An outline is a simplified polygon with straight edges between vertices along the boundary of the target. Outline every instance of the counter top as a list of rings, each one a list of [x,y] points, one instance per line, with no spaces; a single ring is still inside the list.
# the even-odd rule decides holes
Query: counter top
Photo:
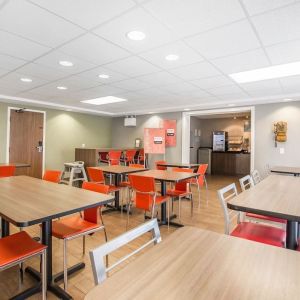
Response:
[[[238,151],[212,151],[212,153],[222,153],[227,154],[225,153],[232,154],[251,154],[250,152]]]

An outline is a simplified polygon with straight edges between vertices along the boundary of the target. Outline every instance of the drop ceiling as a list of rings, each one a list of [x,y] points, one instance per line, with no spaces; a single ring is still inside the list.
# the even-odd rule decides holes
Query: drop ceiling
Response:
[[[185,108],[194,109],[221,107],[231,104],[244,105],[281,101],[285,98],[300,100],[300,76],[296,76],[250,83],[237,84],[227,74],[292,62],[300,60],[300,1],[286,0],[148,0],[4,0],[0,1],[0,101],[13,101],[85,112],[111,115],[140,114],[150,112],[181,111]],[[79,101],[106,96],[113,96],[128,99],[124,102],[94,106]],[[134,29],[146,33],[146,38],[142,41],[130,41],[126,35]],[[175,53],[180,58],[175,61],[167,61],[164,56]],[[64,60],[73,62],[73,67],[62,67],[58,62]],[[100,73],[110,75],[108,79],[99,78]],[[19,78],[30,78],[33,82],[22,82]],[[67,90],[58,90],[56,86],[65,86]]]

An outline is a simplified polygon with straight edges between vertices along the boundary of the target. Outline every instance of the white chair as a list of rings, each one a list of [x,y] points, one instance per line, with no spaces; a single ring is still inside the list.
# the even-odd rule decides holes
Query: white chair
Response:
[[[261,181],[261,177],[258,171],[259,170],[253,170],[251,174],[253,181],[255,185],[259,183]]]
[[[249,189],[254,186],[253,178],[249,175],[247,175],[245,176],[240,179],[239,180],[242,191],[244,191],[248,189]]]
[[[237,237],[254,241],[266,244],[280,247],[284,247],[285,243],[285,239],[286,235],[284,230],[279,228],[274,227],[262,224],[247,222],[238,222],[237,226],[231,231],[230,226],[232,221],[236,215],[239,220],[238,214],[239,212],[232,210],[228,209],[227,202],[237,196],[237,191],[236,187],[234,183],[233,183],[219,190],[218,191],[218,195],[221,205],[223,209],[225,224],[225,234]]]
[[[108,272],[126,260],[142,250],[152,243],[156,244],[161,242],[161,238],[160,231],[158,226],[157,219],[152,219],[152,220],[129,231],[91,251],[90,252],[90,256],[94,279],[96,286],[106,280]],[[122,258],[107,268],[105,262],[105,257],[109,254],[129,243],[137,238],[150,231],[152,232],[152,239],[147,242],[137,249]]]
[[[69,163],[64,163],[64,170],[62,174],[61,183],[64,183],[72,186],[74,182],[83,181],[81,182],[88,181],[84,166],[84,162],[80,161],[75,161],[77,162]]]

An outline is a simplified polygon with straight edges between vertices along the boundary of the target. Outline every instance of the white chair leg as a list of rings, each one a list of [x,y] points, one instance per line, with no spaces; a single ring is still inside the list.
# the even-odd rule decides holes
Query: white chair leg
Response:
[[[67,271],[68,273],[67,264],[67,241],[65,238],[63,241],[63,264],[64,280],[64,290],[67,291],[68,285],[68,281],[67,283],[68,277]]]

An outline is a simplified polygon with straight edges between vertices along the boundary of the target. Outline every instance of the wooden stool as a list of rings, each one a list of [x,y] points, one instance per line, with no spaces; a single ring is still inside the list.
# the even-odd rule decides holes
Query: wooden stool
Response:
[[[88,181],[86,173],[84,167],[84,162],[80,161],[75,161],[77,162],[69,163],[64,163],[64,170],[62,174],[62,176],[61,183],[65,183],[69,185],[73,185],[74,182],[82,181]]]

